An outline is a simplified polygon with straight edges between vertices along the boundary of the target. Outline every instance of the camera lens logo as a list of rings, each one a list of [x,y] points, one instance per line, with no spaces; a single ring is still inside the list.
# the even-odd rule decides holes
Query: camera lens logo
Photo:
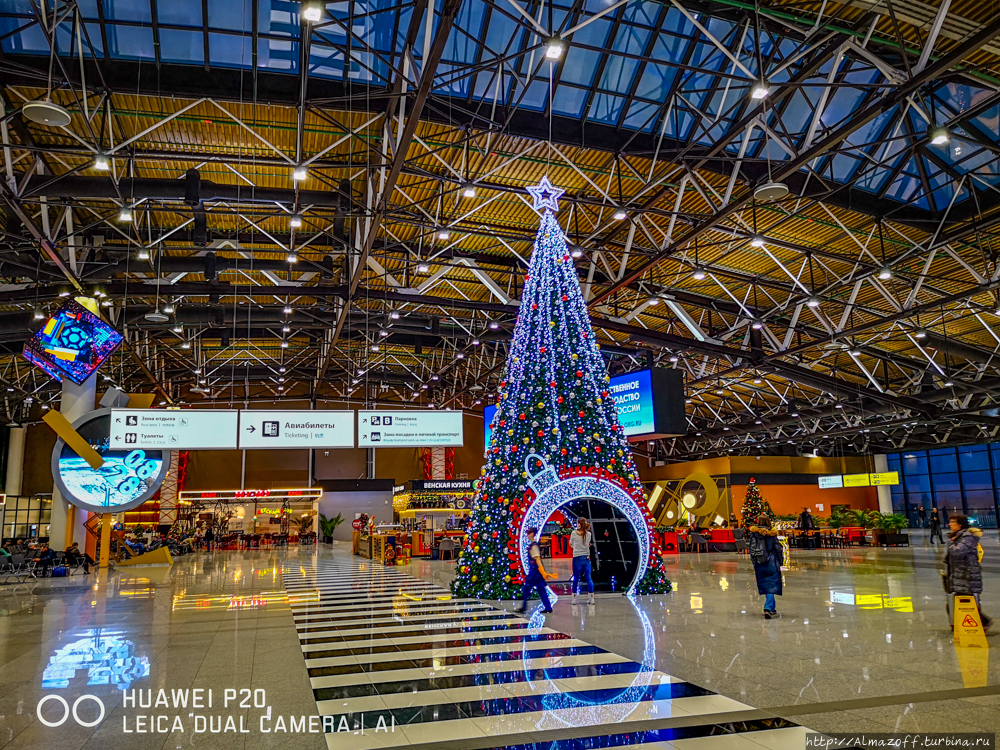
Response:
[[[106,711],[103,701],[97,696],[89,694],[82,695],[75,700],[71,708],[67,700],[58,694],[51,694],[42,697],[36,707],[36,715],[39,721],[47,727],[53,728],[62,726],[72,716],[78,725],[84,727],[95,727],[103,721]],[[98,713],[97,718],[92,721],[85,721],[79,714],[79,706],[85,701],[93,701],[97,706]],[[44,706],[50,701],[54,701],[62,706],[62,717],[56,720],[50,720],[44,717],[42,711]]]

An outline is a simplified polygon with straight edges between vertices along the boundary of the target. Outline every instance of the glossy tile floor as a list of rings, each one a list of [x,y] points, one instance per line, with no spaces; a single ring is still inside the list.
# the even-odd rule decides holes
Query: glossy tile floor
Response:
[[[97,575],[0,586],[0,748],[210,748],[523,747],[552,748],[634,746],[683,750],[801,748],[806,726],[822,731],[996,731],[1000,723],[1000,663],[988,651],[954,648],[944,610],[935,550],[918,538],[913,548],[892,550],[793,551],[777,620],[763,620],[748,560],[731,553],[667,558],[675,594],[631,600],[616,594],[598,595],[596,606],[574,606],[562,595],[551,615],[516,616],[510,604],[449,599],[446,591],[455,563],[418,561],[407,567],[375,568],[341,548],[202,554],[179,558],[172,568],[123,569],[101,579]],[[985,611],[1000,613],[1000,552],[995,535],[984,538]],[[569,576],[564,561],[554,561],[557,571]]]

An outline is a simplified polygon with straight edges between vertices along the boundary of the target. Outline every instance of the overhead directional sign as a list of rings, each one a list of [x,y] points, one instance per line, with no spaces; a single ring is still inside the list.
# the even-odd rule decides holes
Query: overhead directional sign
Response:
[[[831,476],[820,476],[818,480],[818,485],[820,489],[838,488],[842,488],[844,484],[842,475],[833,475]]]
[[[135,449],[156,449],[179,450],[206,449],[236,449],[238,445],[238,410],[174,410],[152,409],[112,409],[110,434],[111,448],[116,450]]]
[[[240,410],[239,447],[246,449],[272,448],[276,449],[331,448],[353,448],[355,444],[354,437],[354,411],[274,411]]]
[[[459,411],[414,410],[410,411],[358,411],[358,447],[459,447],[463,445],[463,413]]]

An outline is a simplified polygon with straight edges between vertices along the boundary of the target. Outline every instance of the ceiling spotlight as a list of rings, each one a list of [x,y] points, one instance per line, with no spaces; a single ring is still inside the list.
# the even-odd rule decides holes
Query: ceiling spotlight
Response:
[[[393,320],[397,320],[401,317],[398,311],[393,310],[389,314],[389,318]]]
[[[279,372],[281,373],[285,373],[286,371],[286,367],[282,365],[282,366],[279,367]]]
[[[323,10],[323,4],[317,0],[308,0],[302,3],[301,12],[303,18],[307,21],[313,23],[320,21]]]
[[[282,326],[282,330],[285,334],[291,331],[291,327],[286,324]]]
[[[725,391],[723,390],[725,389],[718,388],[720,389],[716,389],[715,393],[718,395],[723,395]]]
[[[200,375],[202,371],[201,370],[200,368],[197,368],[193,370],[193,374],[198,375]]]
[[[572,258],[577,259],[583,256],[583,251],[579,247],[575,247],[570,253]]]
[[[947,378],[944,383],[943,382],[944,387],[952,387],[954,386],[954,382],[949,378]]]
[[[808,298],[806,303],[808,307],[813,308],[817,308],[820,304],[820,300],[817,296],[812,296]]]
[[[93,297],[100,299],[107,298],[107,293],[103,286],[98,286],[93,288],[92,293]]]
[[[34,320],[41,320],[45,318],[43,311],[39,308],[35,308],[33,315]]]
[[[762,384],[763,380],[758,376],[753,379],[753,383],[757,385],[758,385]]]
[[[298,228],[302,226],[302,218],[300,214],[295,214],[290,217],[290,226],[293,228]]]
[[[428,385],[426,384],[422,384],[421,386],[421,390],[426,390],[428,389]]]
[[[927,332],[923,329],[919,329],[915,331],[914,336],[919,339],[923,339],[927,336]]]
[[[71,292],[69,286],[63,285],[58,288],[58,296],[61,298],[65,298],[70,296]]]
[[[380,351],[380,347],[378,344],[374,344],[370,347],[372,352],[376,352]]]
[[[281,348],[288,348],[289,345],[288,342],[283,340],[280,344]]]
[[[463,359],[465,358],[465,354],[462,352],[457,352],[456,355],[456,359]]]
[[[444,229],[439,231],[437,235],[438,239],[443,240],[448,240],[450,237],[450,232]]]
[[[417,272],[420,273],[425,273],[429,272],[429,267],[428,265],[424,263],[420,263],[417,267]]]
[[[769,93],[769,83],[763,79],[757,82],[751,92],[752,99],[757,100],[761,100],[767,97]]]
[[[481,342],[478,338],[474,338],[471,342],[473,346],[478,346],[482,343]]]
[[[795,417],[799,417],[799,411],[796,403],[794,401],[789,403],[788,412],[790,416]]]
[[[293,252],[288,254],[286,261],[291,264],[298,263],[298,257],[296,253]]]
[[[206,379],[202,379],[204,378],[198,380],[198,383],[202,385],[206,384]]]
[[[440,379],[438,375],[437,374],[433,374],[430,379],[433,381],[437,381]]]
[[[849,354],[853,356],[860,356],[862,352],[860,348],[856,345],[852,345],[849,350]]]
[[[760,235],[755,235],[750,242],[751,246],[758,248],[764,247],[765,243],[765,238]]]
[[[477,399],[474,401],[474,405],[481,405],[482,401],[479,399]]]
[[[838,403],[834,405],[835,410],[836,409],[842,409],[844,408],[843,404]]]
[[[497,330],[499,328],[499,324],[495,321],[491,321],[489,324],[489,328],[493,330]]]
[[[381,329],[379,332],[380,337],[386,337],[389,335],[389,331],[385,329]]]
[[[618,221],[626,219],[627,215],[625,211],[619,208],[613,215],[613,218]]]
[[[415,391],[412,393],[412,397],[416,398],[420,395],[419,391]]]
[[[293,308],[288,305],[285,305],[283,309],[283,314],[286,315],[291,315],[293,312]]]
[[[281,383],[285,382],[285,378],[283,377],[279,377],[278,380],[279,383]]]
[[[474,198],[476,195],[476,190],[473,184],[469,184],[464,187],[463,192],[463,197],[468,198]]]
[[[668,358],[671,363],[675,363],[679,361],[679,357],[676,355],[672,355]]]
[[[172,329],[173,332],[178,334],[183,332],[183,327],[180,325],[175,325]]]
[[[131,222],[133,218],[132,210],[130,204],[126,204],[121,207],[118,219],[123,222]]]
[[[282,391],[284,390],[284,386],[280,385],[277,388],[278,391]]]
[[[702,280],[706,278],[706,274],[704,270],[697,266],[694,270],[692,275],[695,280]]]
[[[142,260],[147,260],[151,257],[147,249],[140,249],[137,254],[137,259]]]
[[[754,320],[751,325],[752,329],[755,330],[761,330],[763,327],[763,322],[759,320]]]
[[[563,41],[557,37],[551,37],[546,44],[545,57],[551,60],[556,60],[562,57],[565,46]]]
[[[175,311],[175,306],[171,303],[167,302],[162,309],[165,314],[173,314]]]
[[[658,297],[650,297],[647,302],[648,306],[654,306],[658,305],[660,301]]]
[[[94,162],[93,168],[100,171],[110,171],[110,162],[107,156],[103,154],[96,154]]]
[[[181,348],[186,350],[191,348],[191,345],[189,341],[185,341],[181,343]]]
[[[307,179],[308,173],[306,168],[301,166],[294,169],[292,175],[293,181],[298,182],[305,181],[303,180]]]
[[[889,266],[884,266],[878,271],[877,278],[881,280],[887,280],[892,278],[892,272]]]
[[[929,134],[933,145],[944,145],[948,143],[950,139],[949,131],[944,127],[939,127],[932,130]]]

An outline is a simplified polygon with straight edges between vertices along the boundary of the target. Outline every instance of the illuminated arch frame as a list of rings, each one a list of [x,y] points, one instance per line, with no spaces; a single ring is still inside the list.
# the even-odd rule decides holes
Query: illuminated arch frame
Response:
[[[533,527],[541,529],[550,516],[561,507],[576,499],[592,498],[603,501],[622,512],[632,526],[637,536],[639,551],[639,563],[634,577],[626,593],[631,595],[644,577],[648,567],[651,544],[649,525],[636,500],[617,484],[607,480],[590,476],[568,477],[547,486],[529,506],[522,521],[519,536],[519,548],[522,568],[526,574],[529,548],[526,530]]]

